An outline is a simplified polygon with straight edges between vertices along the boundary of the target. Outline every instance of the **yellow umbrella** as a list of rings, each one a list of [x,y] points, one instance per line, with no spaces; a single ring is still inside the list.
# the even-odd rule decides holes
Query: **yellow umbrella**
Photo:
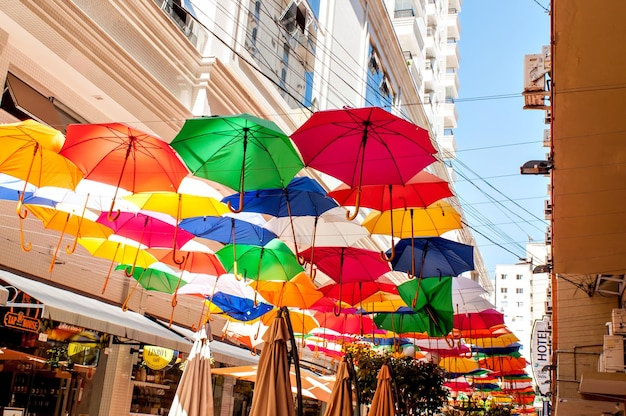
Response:
[[[262,297],[270,303],[278,307],[284,306],[305,309],[309,308],[325,295],[316,288],[307,273],[301,272],[288,281],[251,281],[248,285],[255,289]]]
[[[512,333],[506,333],[496,337],[474,338],[465,338],[466,343],[474,345],[481,348],[502,347],[508,346],[515,342],[519,342],[519,339]]]
[[[76,239],[82,237],[92,237],[107,238],[114,233],[112,229],[95,221],[94,214],[87,210],[83,209],[81,213],[63,211],[47,207],[36,205],[28,205],[28,209],[38,218],[42,220],[43,224],[46,229],[53,229],[61,232],[57,245],[50,264],[49,271],[52,272],[58,251],[60,247],[63,237],[66,233],[75,236]],[[68,244],[65,251],[70,255],[74,250]]]
[[[220,216],[230,211],[226,205],[212,197],[172,192],[146,192],[144,193],[137,193],[123,198],[138,206],[140,209],[158,212],[167,214],[175,218],[177,225],[182,219],[195,217],[216,216]],[[172,258],[176,264],[182,264],[185,259],[177,259],[176,254],[176,247],[174,244],[172,252]],[[177,226],[174,231],[174,239],[175,241],[178,228]]]
[[[292,324],[292,328],[295,333],[306,334],[316,328],[320,327],[319,323],[308,311],[290,309],[289,313]],[[265,314],[259,318],[263,324],[270,325],[280,310],[281,309],[276,308]]]
[[[141,268],[145,268],[158,261],[153,255],[145,251],[147,247],[133,240],[113,235],[108,238],[88,237],[77,238],[78,242],[93,256],[111,260],[111,262],[102,291],[103,294],[106,289],[114,263],[123,264],[134,264]]]
[[[366,312],[370,313],[389,312],[394,312],[398,310],[398,308],[407,306],[400,296],[400,295],[379,291],[360,302],[358,306]]]
[[[370,409],[368,416],[395,416],[395,404],[391,382],[391,373],[387,364],[383,364],[380,369],[377,378],[377,387],[373,397]]]
[[[445,357],[441,359],[438,365],[446,371],[450,373],[462,374],[466,374],[478,369],[479,367],[478,363],[473,359],[464,357],[452,356],[450,357]]]
[[[58,153],[64,141],[64,137],[59,131],[32,120],[27,120],[22,122],[7,124],[0,124],[0,139],[2,143],[0,150],[0,173],[4,173],[24,181],[24,187],[19,197],[16,211],[20,218],[20,240],[22,249],[29,252],[33,245],[25,245],[23,233],[22,220],[26,218],[27,212],[22,212],[24,194],[29,183],[37,187],[52,186],[74,189],[82,178],[82,174],[76,166]]]
[[[461,218],[459,213],[446,201],[438,201],[425,208],[414,208],[390,210],[381,212],[373,210],[365,219],[362,224],[371,234],[377,234],[392,235],[399,238],[412,238],[418,236],[422,237],[435,236],[439,236],[448,231],[462,228]]]

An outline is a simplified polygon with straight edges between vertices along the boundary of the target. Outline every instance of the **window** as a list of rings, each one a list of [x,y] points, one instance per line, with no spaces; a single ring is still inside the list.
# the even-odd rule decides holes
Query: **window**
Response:
[[[300,32],[304,33],[306,25],[307,14],[307,10],[304,2],[299,5],[292,1],[281,17],[281,22],[287,31],[293,35],[296,30],[300,30]]]
[[[500,293],[508,293],[508,288],[504,287],[506,288],[500,288]]]
[[[523,294],[523,288],[516,288],[516,294]]]
[[[365,101],[367,106],[374,106],[391,108],[394,99],[394,95],[389,82],[381,66],[377,55],[372,45],[370,45],[369,52],[368,63],[367,80]]]
[[[502,280],[506,280],[507,278],[507,274],[501,274],[500,279]]]
[[[0,104],[0,108],[20,120],[33,119],[49,125],[62,131],[64,131],[67,124],[74,124],[86,122],[78,116],[74,114],[70,109],[52,97],[45,96],[25,82],[11,73],[7,73],[7,76]]]
[[[517,302],[517,307],[519,308],[523,308],[524,306],[524,302]]]
[[[516,280],[523,280],[523,275],[521,274],[517,274],[516,276]]]

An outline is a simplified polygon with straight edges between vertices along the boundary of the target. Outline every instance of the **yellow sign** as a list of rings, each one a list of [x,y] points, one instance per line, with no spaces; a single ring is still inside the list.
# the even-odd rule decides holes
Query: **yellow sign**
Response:
[[[153,370],[160,370],[164,369],[170,365],[176,359],[177,355],[177,351],[170,349],[161,347],[145,345],[143,349],[143,359],[147,366],[148,367]]]

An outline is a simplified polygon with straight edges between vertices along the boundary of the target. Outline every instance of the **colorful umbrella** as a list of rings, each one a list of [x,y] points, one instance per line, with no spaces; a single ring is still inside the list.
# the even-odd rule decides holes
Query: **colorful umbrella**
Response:
[[[310,248],[301,253],[302,258],[307,262],[311,264],[315,264],[317,268],[334,280],[339,286],[338,300],[342,303],[342,284],[347,283],[369,281],[374,281],[382,275],[390,270],[388,263],[381,260],[376,252],[364,249],[352,247],[317,247],[315,248]],[[334,312],[338,315],[340,311],[336,310]]]
[[[49,271],[52,272],[60,245],[63,238],[66,233],[75,236],[75,241],[81,237],[97,237],[106,239],[113,233],[112,229],[104,225],[94,221],[95,216],[89,216],[87,211],[80,213],[62,211],[48,207],[33,205],[27,205],[28,209],[38,218],[42,221],[45,228],[60,231],[61,233],[50,264]],[[69,254],[73,252],[73,248],[68,244],[65,251]]]
[[[170,144],[175,149],[192,172],[197,176],[218,182],[240,192],[239,210],[243,209],[243,199],[245,191],[269,188],[284,188],[304,165],[288,138],[275,123],[247,114],[220,117],[204,117],[187,120],[179,132]]]
[[[380,108],[374,107],[319,111],[315,113],[290,136],[300,151],[306,165],[328,174],[357,189],[359,196],[362,185],[393,184],[406,184],[421,170],[435,161],[434,155],[436,151],[428,135],[427,131]],[[358,195],[355,202],[356,208],[352,218],[356,217],[360,203]]]
[[[186,218],[179,223],[179,227],[197,236],[225,244],[242,244],[263,246],[278,236],[274,233],[256,224],[229,216],[220,217],[198,216],[199,217]]]
[[[442,368],[447,372],[453,374],[455,377],[462,374],[467,374],[471,373],[476,370],[479,369],[479,365],[477,361],[471,358],[461,357],[445,357],[440,360],[438,365]]]
[[[199,273],[217,276],[227,273],[225,269],[216,255],[211,253],[196,251],[189,251],[185,250],[186,244],[182,249],[184,261],[180,263],[174,260],[173,251],[171,248],[154,248],[146,250],[159,261],[174,267],[182,271],[186,271],[194,273]]]
[[[363,220],[362,225],[372,234],[376,234],[391,235],[392,231],[394,237],[405,238],[424,237],[439,236],[448,231],[462,228],[460,214],[448,203],[444,201],[439,201],[425,208],[416,209],[412,208],[406,209],[400,209],[381,212],[377,211],[373,211]],[[393,231],[391,223],[393,220]]]
[[[504,314],[494,309],[488,309],[480,312],[460,314],[454,314],[454,328],[461,330],[466,330],[471,332],[473,330],[490,328],[496,325],[504,324]]]
[[[88,179],[105,183],[133,192],[176,191],[182,180],[189,174],[188,170],[168,144],[160,139],[120,123],[111,123],[107,124],[68,124],[65,143],[59,153],[74,162]],[[115,193],[109,211],[109,219],[113,219],[116,195]]]
[[[244,277],[259,280],[288,281],[299,273],[303,272],[303,268],[298,262],[293,252],[280,239],[274,239],[264,246],[256,246],[240,244],[234,245],[227,245],[218,251],[216,254],[228,272],[237,274],[241,273]]]
[[[292,326],[294,332],[300,334],[307,334],[320,326],[320,324],[313,314],[306,310],[289,309],[289,314]],[[282,308],[275,308],[266,314],[260,317],[260,321],[269,326],[277,317],[282,310]]]
[[[144,289],[154,291],[170,294],[174,294],[179,286],[185,285],[187,281],[183,274],[163,263],[153,263],[149,266],[144,268],[137,265],[133,266],[126,264],[117,265],[116,270],[124,270],[126,274],[132,276]]]
[[[455,276],[467,271],[474,269],[474,247],[439,237],[428,237],[426,238],[413,238],[400,240],[395,247],[396,254],[391,261],[393,270],[406,272],[410,278],[417,276],[421,278],[426,277]]]
[[[322,292],[318,290],[312,282],[309,276],[302,272],[295,276],[290,281],[270,281],[256,282],[252,283],[256,291],[266,300],[273,305],[279,307],[286,306],[307,309],[324,296]]]
[[[255,300],[245,297],[235,296],[231,294],[227,294],[220,292],[215,293],[207,299],[213,304],[219,308],[221,312],[233,319],[244,322],[252,321],[270,312],[274,307],[272,305],[262,302],[256,302]]]
[[[322,286],[319,290],[323,293],[325,297],[340,301],[350,306],[362,307],[366,300],[377,293],[397,294],[397,286],[393,284],[383,283],[375,281],[355,282],[334,283]]]
[[[313,316],[319,323],[319,327],[329,329],[337,332],[341,334],[359,335],[372,334],[379,332],[381,332],[375,324],[373,319],[367,316],[355,314],[345,314],[343,313],[337,316],[333,313],[325,312],[315,312]]]

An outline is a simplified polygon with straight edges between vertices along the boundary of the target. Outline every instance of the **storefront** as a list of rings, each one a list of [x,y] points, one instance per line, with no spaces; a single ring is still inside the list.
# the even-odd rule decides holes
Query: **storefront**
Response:
[[[52,416],[89,414],[112,415],[128,414],[131,409],[142,410],[149,414],[164,414],[179,381],[173,365],[180,356],[189,352],[192,342],[145,316],[94,299],[0,270],[0,285],[9,290],[9,300],[0,306],[0,408],[4,414],[15,416]],[[168,363],[159,369],[151,370],[145,380],[137,380],[132,368],[143,361],[143,351],[156,351],[163,354]]]

